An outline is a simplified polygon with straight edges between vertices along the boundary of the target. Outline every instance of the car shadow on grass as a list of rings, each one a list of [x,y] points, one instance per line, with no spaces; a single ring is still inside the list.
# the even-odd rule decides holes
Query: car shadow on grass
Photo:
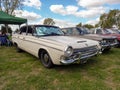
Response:
[[[92,58],[90,60],[89,58],[87,62],[83,64],[79,63],[77,63],[66,65],[55,65],[53,68],[57,70],[58,69],[62,69],[60,70],[65,69],[63,70],[73,69],[71,70],[79,68],[80,69],[88,69],[90,67],[95,66],[93,65],[100,63],[96,60],[98,59]]]

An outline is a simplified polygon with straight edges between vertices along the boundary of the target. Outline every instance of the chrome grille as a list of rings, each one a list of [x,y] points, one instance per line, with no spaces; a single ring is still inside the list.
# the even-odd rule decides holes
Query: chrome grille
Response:
[[[117,43],[115,39],[103,39],[107,41],[105,42],[108,44],[113,44]]]
[[[79,54],[80,52],[81,56],[81,59],[87,56],[92,56],[96,54],[97,54],[98,50],[97,46],[92,46],[88,47],[80,49],[74,49],[74,53],[72,54]]]

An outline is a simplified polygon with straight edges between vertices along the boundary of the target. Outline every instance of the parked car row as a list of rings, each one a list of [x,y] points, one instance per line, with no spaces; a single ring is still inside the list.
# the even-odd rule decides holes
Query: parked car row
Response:
[[[118,44],[115,36],[104,36],[98,35],[88,34],[87,30],[82,28],[75,28],[77,27],[71,28],[66,28],[60,29],[60,28],[55,26],[41,25],[28,25],[20,28],[20,31],[17,33],[13,34],[12,39],[13,42],[19,52],[22,50],[23,50],[39,58],[41,62],[45,67],[50,68],[54,66],[52,65],[66,65],[74,63],[78,63],[78,62],[82,63],[86,63],[89,57],[95,56],[105,50],[109,50],[110,48],[115,46]]]
[[[94,34],[96,33],[92,34],[91,34],[89,30],[86,28],[84,28],[80,27],[82,28],[74,27],[71,27],[67,28],[62,28],[62,32],[63,31],[65,35],[73,36],[80,37],[93,40],[98,41],[101,46],[101,50],[103,51],[107,51],[111,49],[111,47],[115,47],[118,43],[116,36],[105,36],[104,34],[104,36],[100,34]]]

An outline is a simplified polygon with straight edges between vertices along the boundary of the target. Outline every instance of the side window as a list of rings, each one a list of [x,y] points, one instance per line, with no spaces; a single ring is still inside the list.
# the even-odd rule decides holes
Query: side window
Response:
[[[83,36],[84,32],[83,28],[77,28],[77,30],[81,36],[82,34]]]
[[[67,34],[67,29],[62,29],[62,32],[65,34]]]
[[[97,29],[96,32],[96,34],[102,34],[102,30],[101,29]]]
[[[69,35],[73,35],[73,30],[71,29],[67,29],[67,32],[65,32]]]
[[[73,34],[73,30],[68,28],[64,28],[66,29],[62,29],[63,33],[66,35],[72,35]]]
[[[72,35],[79,35],[81,33],[77,30],[79,29],[73,28],[72,33]]]
[[[26,32],[27,28],[25,27],[21,27],[20,30],[20,34],[26,34]]]
[[[33,30],[31,26],[29,26],[27,31],[27,35],[33,35]]]

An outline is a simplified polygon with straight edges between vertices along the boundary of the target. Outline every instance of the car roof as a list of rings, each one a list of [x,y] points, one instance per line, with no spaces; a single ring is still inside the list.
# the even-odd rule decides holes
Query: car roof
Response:
[[[37,26],[45,27],[43,26],[47,27],[51,27],[60,28],[58,26],[48,25],[23,25],[25,26],[20,26],[22,27],[20,28],[25,27],[29,26],[28,27],[32,26],[39,27]]]
[[[79,28],[77,27],[65,27],[67,28],[62,28],[60,29],[64,29],[75,28]]]

